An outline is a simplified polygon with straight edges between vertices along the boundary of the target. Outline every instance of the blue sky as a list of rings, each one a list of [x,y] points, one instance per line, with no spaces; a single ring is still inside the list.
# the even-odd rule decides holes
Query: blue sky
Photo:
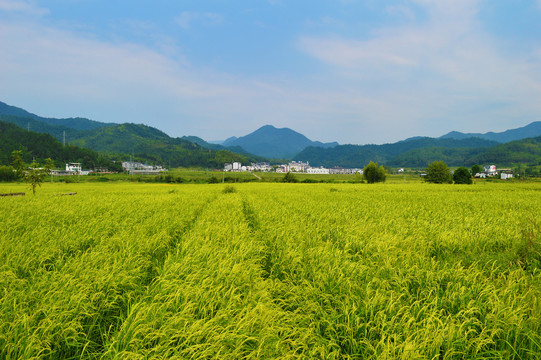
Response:
[[[453,130],[468,132],[501,131],[541,120],[541,0],[478,1],[474,0],[320,1],[251,0],[235,1],[42,0],[0,0],[0,100],[43,116],[56,117],[80,116],[106,122],[135,122],[157,127],[172,136],[195,135],[209,141],[248,134],[265,124],[295,129],[313,140],[360,144],[393,142],[413,136],[439,136]]]

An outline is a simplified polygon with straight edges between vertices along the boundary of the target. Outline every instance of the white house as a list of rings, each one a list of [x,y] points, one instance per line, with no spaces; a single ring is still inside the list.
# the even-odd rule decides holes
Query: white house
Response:
[[[81,164],[82,163],[70,163],[66,164],[66,172],[70,172],[79,173],[82,171]]]
[[[494,165],[487,165],[486,167],[485,165],[484,171],[487,175],[491,176],[496,174],[497,170],[496,166]]]
[[[286,165],[282,165],[283,171],[284,172],[306,172],[309,166],[308,162],[305,163],[301,161],[297,162],[298,161],[291,161],[290,163]]]

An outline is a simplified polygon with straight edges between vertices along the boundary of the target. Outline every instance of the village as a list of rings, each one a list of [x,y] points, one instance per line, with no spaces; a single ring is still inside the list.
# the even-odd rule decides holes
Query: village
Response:
[[[317,174],[321,175],[344,174],[363,174],[363,169],[357,168],[333,167],[329,168],[323,167],[311,167],[308,162],[296,161],[292,161],[287,164],[271,165],[265,162],[259,163],[252,163],[249,165],[243,165],[239,162],[225,163],[223,170],[225,172],[267,172],[286,173],[290,172],[294,173]],[[169,170],[159,165],[148,165],[140,162],[126,161],[121,163],[124,171],[131,175],[158,175]],[[76,175],[83,176],[97,173],[102,174],[111,173],[106,169],[99,168],[92,170],[83,170],[80,163],[67,163],[64,170],[52,170],[50,175],[57,176],[65,176]],[[494,165],[488,165],[481,169],[483,170],[473,175],[474,178],[499,178],[504,180],[513,178],[513,171],[510,169],[499,169]],[[407,171],[403,168],[397,168],[395,174],[403,174]],[[422,177],[426,175],[423,171],[419,174]]]

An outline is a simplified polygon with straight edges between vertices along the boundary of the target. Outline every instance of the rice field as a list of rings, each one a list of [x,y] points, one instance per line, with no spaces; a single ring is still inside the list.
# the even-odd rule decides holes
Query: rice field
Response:
[[[541,359],[541,183],[479,183],[467,186],[416,183],[374,184],[313,184],[247,183],[231,185],[191,185],[116,183],[45,184],[33,195],[0,198],[0,359],[11,359],[464,359]],[[27,191],[24,184],[0,184],[1,193]],[[72,191],[78,195],[57,196]]]

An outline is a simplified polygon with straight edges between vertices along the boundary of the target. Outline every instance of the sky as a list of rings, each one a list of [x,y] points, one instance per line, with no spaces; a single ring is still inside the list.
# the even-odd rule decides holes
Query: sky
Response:
[[[450,131],[474,132],[503,131],[541,120],[541,0],[398,0],[392,1],[362,0],[182,0],[41,0],[0,0],[0,101],[46,117],[84,117],[103,122],[134,122],[156,127],[172,136],[194,135],[209,141],[245,135],[266,124],[294,129],[312,140],[350,144],[390,143],[414,136],[440,136]]]

